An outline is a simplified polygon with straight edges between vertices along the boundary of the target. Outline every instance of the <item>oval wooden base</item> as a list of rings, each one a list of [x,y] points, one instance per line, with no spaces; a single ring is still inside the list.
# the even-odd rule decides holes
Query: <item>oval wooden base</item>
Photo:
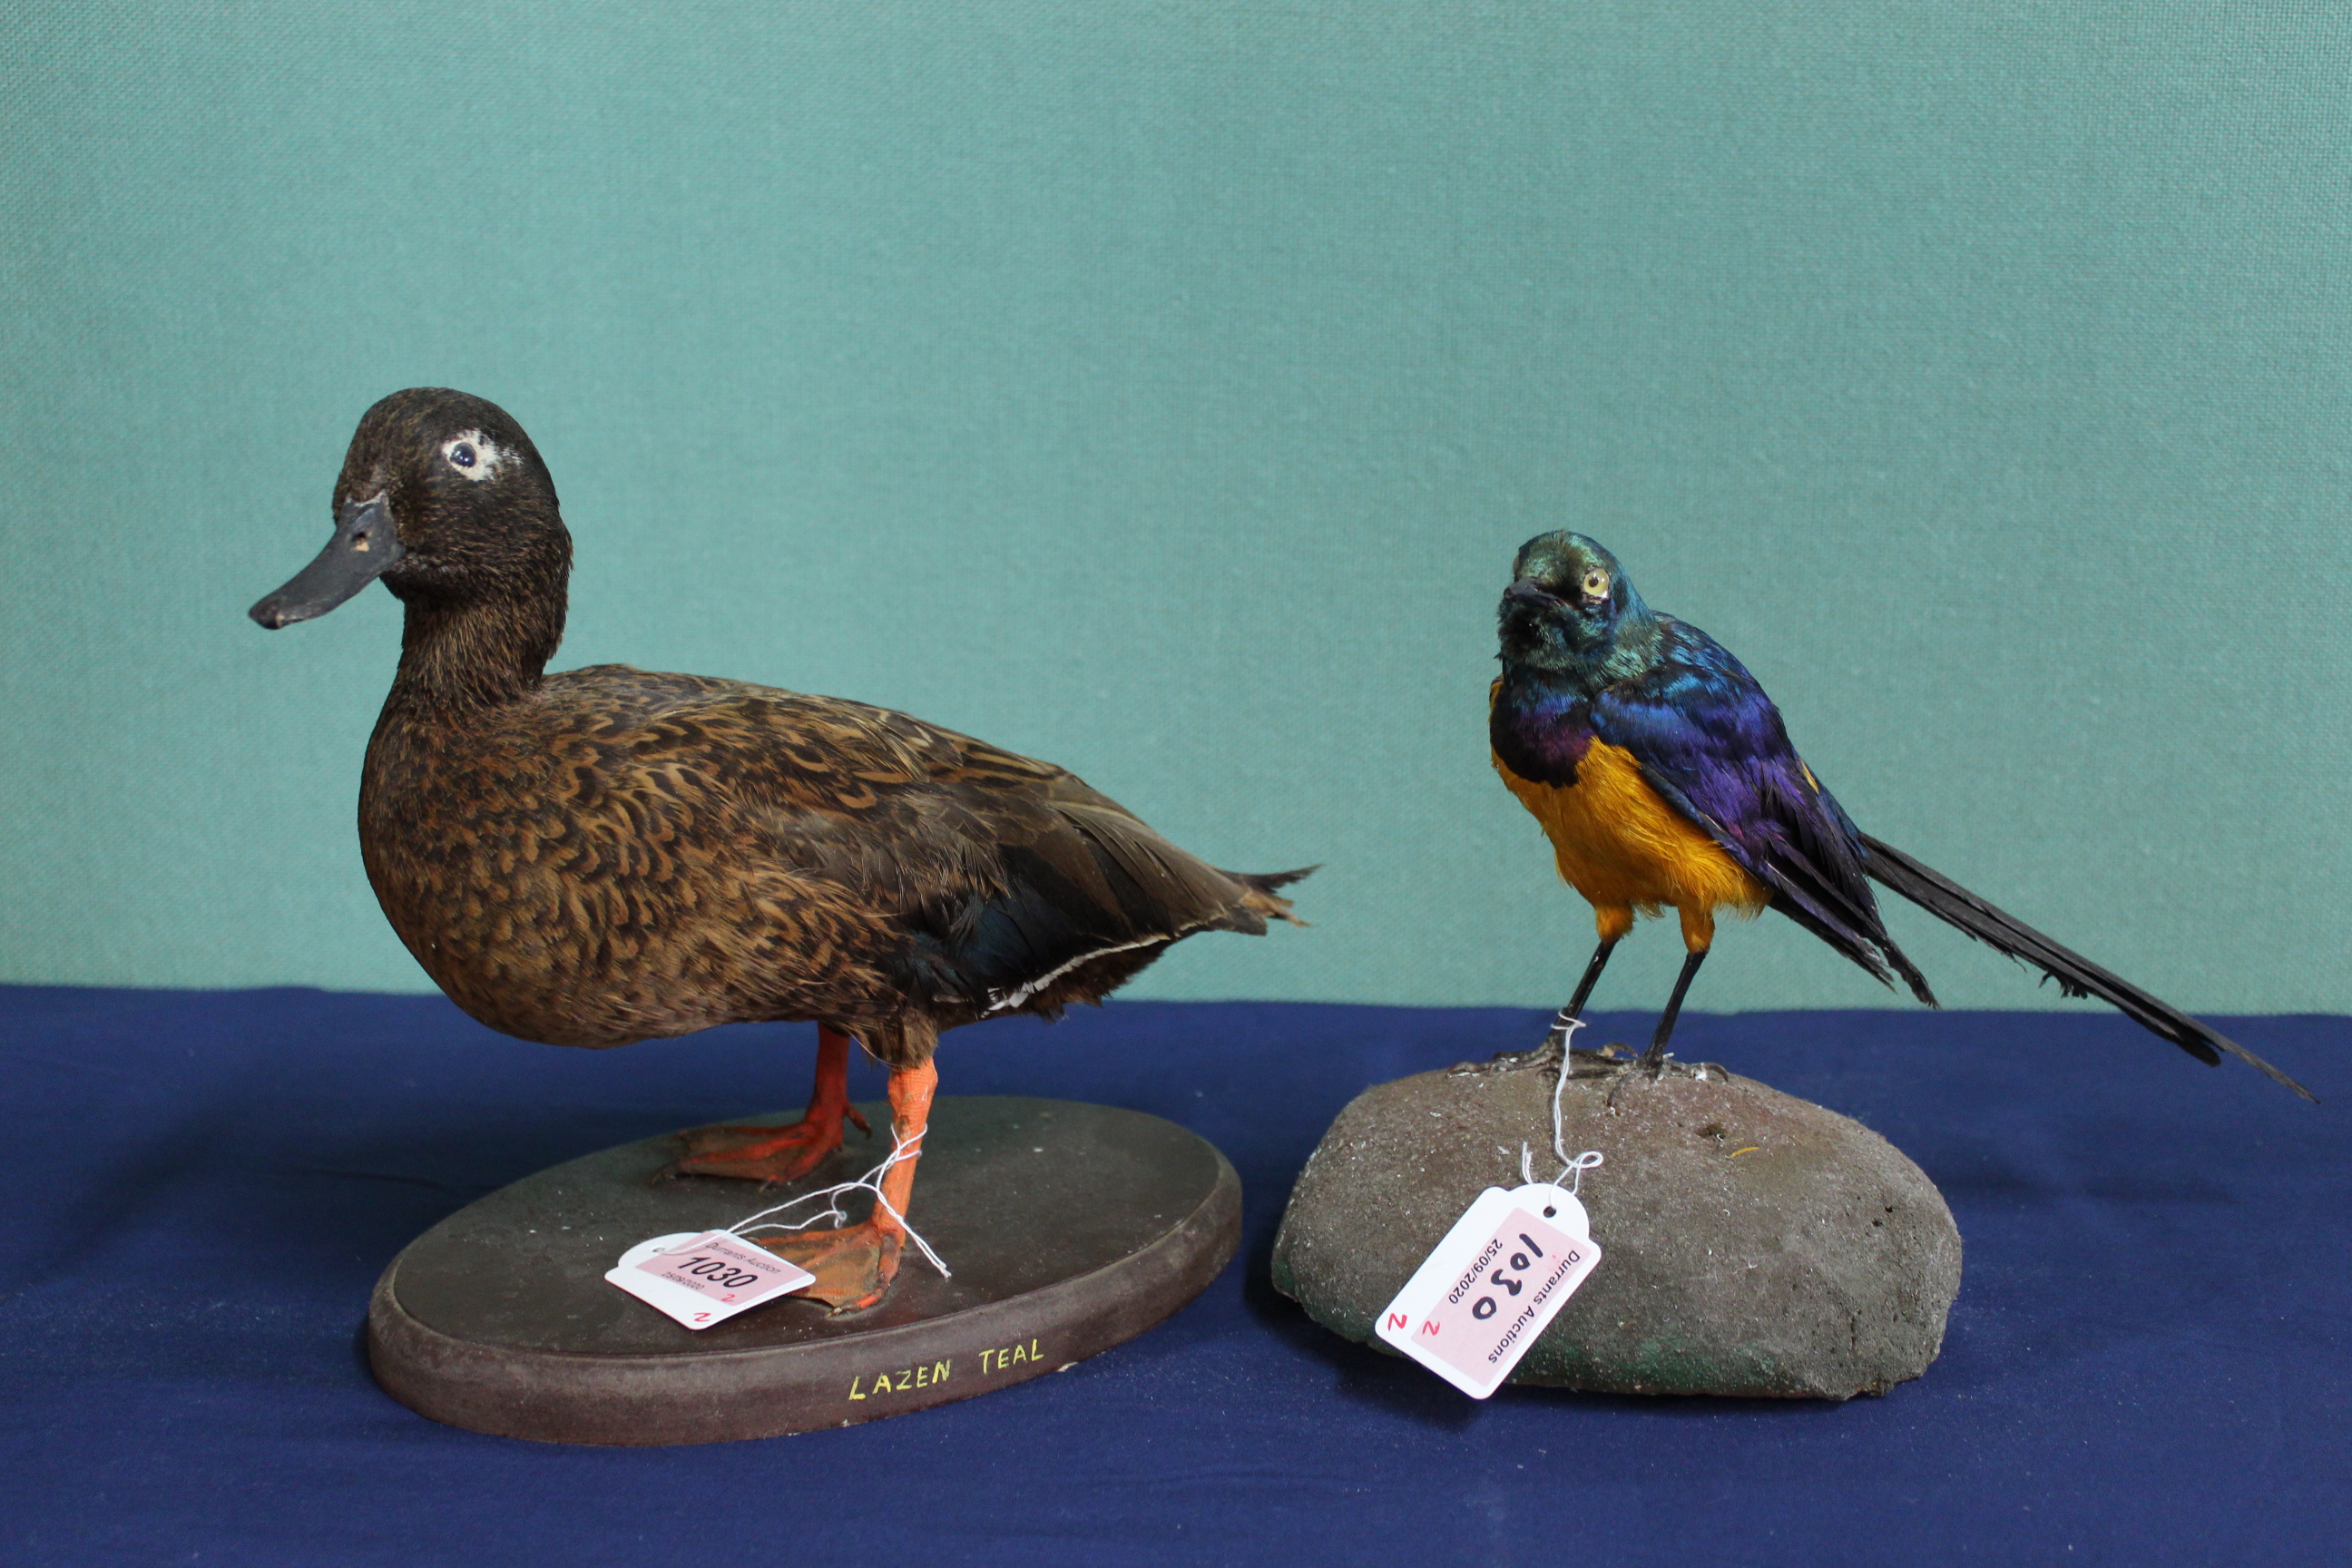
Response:
[[[790,1298],[693,1332],[602,1279],[629,1246],[659,1235],[725,1227],[773,1203],[856,1176],[881,1157],[853,1131],[846,1147],[803,1182],[784,1190],[714,1178],[656,1179],[677,1147],[667,1135],[612,1149],[533,1174],[454,1214],[403,1250],[378,1280],[368,1320],[371,1363],[383,1389],[424,1415],[476,1431],[544,1441],[614,1445],[700,1443],[782,1435],[879,1418],[988,1392],[1067,1366],[1144,1331],[1199,1294],[1234,1255],[1240,1232],[1240,1185],[1229,1163],[1206,1141],[1156,1116],[1071,1101],[958,1097],[935,1103],[909,1218],[954,1272],[944,1279],[910,1247],[889,1295],[875,1309],[835,1315],[815,1303]],[[887,1107],[864,1105],[869,1122],[887,1130]],[[863,1217],[864,1194],[851,1194],[852,1217]]]

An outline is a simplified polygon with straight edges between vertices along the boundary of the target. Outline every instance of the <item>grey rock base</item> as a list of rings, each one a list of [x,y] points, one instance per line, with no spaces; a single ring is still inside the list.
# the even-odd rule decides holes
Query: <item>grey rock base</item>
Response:
[[[1514,1372],[1511,1382],[1617,1393],[1848,1399],[1920,1375],[1937,1355],[1960,1276],[1961,1241],[1940,1193],[1909,1158],[1856,1121],[1714,1067],[1670,1066],[1658,1079],[1606,1055],[1575,1051],[1560,1098],[1566,1152],[1601,1150],[1607,1163],[1583,1175],[1580,1190],[1603,1260]],[[1375,1317],[1483,1188],[1520,1185],[1523,1144],[1539,1182],[1553,1179],[1551,1101],[1558,1071],[1548,1065],[1465,1066],[1372,1087],[1344,1109],[1298,1178],[1274,1248],[1274,1283],[1328,1329],[1372,1345]]]

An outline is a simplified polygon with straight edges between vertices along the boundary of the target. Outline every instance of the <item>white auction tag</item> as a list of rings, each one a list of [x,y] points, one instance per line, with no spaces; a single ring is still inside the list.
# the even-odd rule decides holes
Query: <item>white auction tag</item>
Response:
[[[1381,1314],[1375,1330],[1382,1340],[1475,1398],[1485,1399],[1499,1385],[1600,1260],[1601,1250],[1589,1237],[1589,1220],[1578,1197],[1554,1184],[1537,1183],[1512,1189],[1488,1188],[1474,1202]]]
[[[814,1283],[814,1275],[730,1231],[680,1233],[651,1239],[631,1247],[604,1278],[694,1331],[712,1326],[756,1305]]]

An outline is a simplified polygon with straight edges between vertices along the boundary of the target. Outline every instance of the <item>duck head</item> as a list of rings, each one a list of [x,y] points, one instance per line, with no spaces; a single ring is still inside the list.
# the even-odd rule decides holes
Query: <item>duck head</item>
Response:
[[[458,610],[477,604],[561,604],[572,552],[551,475],[527,435],[509,415],[488,400],[444,388],[415,388],[388,395],[366,411],[354,436],[334,493],[335,534],[310,565],[248,611],[257,624],[271,630],[326,614],[377,578],[412,608]]]

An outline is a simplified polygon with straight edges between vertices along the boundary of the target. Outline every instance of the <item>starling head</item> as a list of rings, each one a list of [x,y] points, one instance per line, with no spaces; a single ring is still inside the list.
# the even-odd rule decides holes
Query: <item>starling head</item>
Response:
[[[1648,624],[1649,612],[1608,550],[1587,536],[1562,531],[1539,535],[1521,547],[1513,564],[1513,580],[1504,594],[1497,615],[1501,655],[1506,661],[1551,670],[1571,670],[1606,659],[1627,623]]]

